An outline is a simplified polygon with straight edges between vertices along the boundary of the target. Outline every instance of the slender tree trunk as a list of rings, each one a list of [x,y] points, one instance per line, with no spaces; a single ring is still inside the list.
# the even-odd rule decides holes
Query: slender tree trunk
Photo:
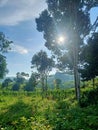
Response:
[[[46,95],[47,97],[47,92],[48,88],[47,83],[47,76],[46,74],[46,78],[45,89]]]
[[[74,76],[75,88],[76,98],[79,102],[80,98],[80,82],[79,79],[80,81],[79,77],[78,70],[77,68],[74,68]]]
[[[74,66],[74,80],[75,88],[76,100],[77,98],[77,84],[76,71]]]
[[[73,24],[73,20],[74,18],[77,23],[77,8],[75,3],[74,1],[72,5],[70,5],[70,11],[74,11],[73,12],[73,17],[70,18],[71,24],[70,23],[72,30],[72,36],[71,40],[72,38],[73,50],[73,61],[74,59],[73,64],[74,74],[74,78],[75,88],[76,98],[78,101],[79,103],[80,97],[80,79],[78,71],[79,56],[79,43],[78,36],[78,32],[76,28],[73,30],[74,25]],[[70,12],[71,13],[72,15],[72,12]]]
[[[74,76],[75,86],[76,98],[78,101],[79,103],[80,97],[80,78],[78,70],[78,47],[77,40],[76,38],[76,43],[74,47],[74,51],[73,49],[74,53],[73,51],[74,57]]]
[[[47,87],[47,75],[46,78],[46,92],[48,88]]]
[[[43,75],[41,79],[42,87],[42,92],[46,91],[45,90],[44,78]]]
[[[41,83],[42,87],[41,85],[42,89],[42,100],[44,98],[45,86],[44,80],[44,76],[42,75],[41,79]]]

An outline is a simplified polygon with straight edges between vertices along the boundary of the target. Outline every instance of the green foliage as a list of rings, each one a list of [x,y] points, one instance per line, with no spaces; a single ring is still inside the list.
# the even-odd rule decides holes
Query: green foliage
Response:
[[[1,31],[0,34],[0,78],[3,78],[4,76],[8,71],[6,67],[7,63],[6,65],[6,57],[1,54],[5,52],[7,52],[10,48],[10,44],[13,42],[8,40],[8,38],[7,40],[5,36]]]
[[[70,106],[71,105],[64,101],[59,101],[55,106],[55,107],[51,112],[49,109],[47,110],[45,115],[47,120],[48,120],[51,125],[52,123],[53,129],[54,130],[79,130],[77,129],[82,130],[82,129],[85,130],[95,130],[95,129],[97,130],[98,124],[96,122],[98,118],[98,114],[97,110],[98,110],[97,106],[89,107],[87,109],[83,109],[82,107],[82,109],[78,107],[74,107]],[[93,113],[92,110],[92,109],[94,109]],[[97,117],[96,115],[97,113]],[[49,113],[51,114],[48,114]]]
[[[55,130],[97,130],[98,126],[97,119],[98,121],[98,102],[93,102],[93,104],[88,104],[88,106],[86,107],[80,108],[75,99],[74,93],[75,93],[74,89],[68,89],[62,90],[58,89],[60,90],[48,90],[47,93],[48,97],[43,99],[42,99],[40,91],[32,92],[22,92],[4,91],[0,91],[0,129],[7,130]],[[90,91],[91,88],[87,88],[85,89],[83,88],[82,92],[88,92],[90,97],[89,96],[90,100],[92,95],[93,96],[98,93],[98,89]],[[94,100],[98,101],[98,99],[94,97]]]
[[[16,78],[15,76],[14,81],[12,85],[11,90],[15,91],[24,90],[24,86],[26,86],[27,82],[28,81],[24,78],[29,77],[29,74],[22,72],[17,72],[16,74]]]
[[[32,86],[30,85],[32,84],[26,83],[25,87],[24,85],[24,90],[27,91],[34,91],[34,87]]]
[[[13,83],[12,90],[15,91],[19,91],[20,87],[20,84],[19,83],[15,83],[14,85]]]
[[[2,88],[7,88],[11,82],[13,82],[10,78],[6,78],[3,82],[2,84]]]
[[[32,62],[31,60],[32,66],[33,69],[34,67],[38,69],[36,70],[40,73],[45,73],[45,74],[49,72],[49,70],[50,72],[52,68],[54,64],[54,63],[53,59],[48,57],[46,52],[42,50],[36,54],[32,57]]]
[[[10,41],[7,39],[6,38],[4,34],[5,33],[0,32],[0,53],[2,53],[7,52],[10,48],[10,44],[13,42],[11,41]]]
[[[97,45],[98,41],[98,33],[94,33],[88,40],[88,44],[84,46],[84,49],[83,47],[81,55],[82,61],[82,69],[80,70],[82,79],[85,81],[85,80],[89,80],[94,79],[97,75],[98,77],[98,54],[97,56],[98,48],[98,43]]]
[[[34,91],[36,86],[37,86],[39,77],[39,74],[38,73],[34,73],[34,71],[31,75],[31,77],[30,77],[28,82],[26,84],[24,88],[24,90],[29,91]]]
[[[82,96],[80,100],[80,106],[82,107],[86,107],[90,105],[97,104],[98,104],[98,88],[96,88],[96,89],[84,92],[83,92]]]
[[[59,89],[62,82],[61,79],[55,79],[54,82],[55,87],[58,89]]]
[[[76,93],[76,96],[79,102],[80,94],[80,85],[78,73],[79,70],[78,66],[80,63],[80,58],[81,48],[83,47],[84,43],[85,37],[88,36],[91,30],[90,11],[92,8],[93,7],[98,5],[97,0],[96,1],[92,1],[78,0],[46,0],[48,8],[41,12],[41,13],[38,18],[36,18],[37,29],[38,31],[43,33],[43,36],[46,42],[45,41],[45,46],[54,53],[55,56],[56,54],[57,62],[58,60],[57,66],[60,70],[64,70],[68,69],[74,72]],[[66,39],[60,44],[59,45],[58,38],[59,36],[62,36]]]
[[[18,72],[16,74],[16,78],[15,79],[16,83],[21,84],[23,84],[25,82],[25,78],[24,77],[25,73],[21,72],[22,73]]]
[[[67,96],[66,88],[65,90],[58,89],[54,89],[56,90],[49,90],[47,96],[48,94],[47,98],[50,99],[55,100],[59,100],[57,101],[65,99]]]
[[[80,53],[80,46],[83,45],[83,41],[85,36],[89,34],[91,24],[90,23],[89,11],[87,10],[85,10],[89,7],[87,6],[92,7],[91,5],[95,2],[88,3],[90,2],[87,3],[80,0],[76,1],[78,0],[72,1],[74,0],[57,0],[55,1],[51,0],[47,0],[47,3],[48,9],[41,12],[39,18],[36,18],[37,29],[38,31],[43,33],[43,36],[45,40],[46,40],[45,45],[49,50],[53,50],[51,51],[58,56],[59,68],[65,70],[66,68],[67,67],[73,70],[75,57],[74,56],[75,52],[76,54],[76,48]],[[64,36],[66,40],[65,40],[63,44],[58,44],[57,38],[58,40],[59,35],[60,35]],[[80,20],[81,18],[86,20]],[[84,11],[83,9],[84,7]],[[89,9],[91,9],[90,7]],[[81,36],[82,34],[82,38]]]
[[[6,65],[7,67],[6,61],[6,57],[0,54],[0,78],[3,78],[4,76],[7,72]]]
[[[32,66],[33,69],[34,67],[37,71],[39,73],[42,86],[42,91],[45,92],[43,91],[47,90],[47,77],[49,74],[49,73],[52,69],[54,65],[54,62],[52,56],[50,59],[48,56],[46,52],[42,50],[36,54],[32,57],[32,62],[31,60]]]

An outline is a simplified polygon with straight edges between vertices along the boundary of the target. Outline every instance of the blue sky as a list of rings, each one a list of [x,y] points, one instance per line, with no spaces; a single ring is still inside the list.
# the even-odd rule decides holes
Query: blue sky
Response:
[[[31,60],[33,55],[37,52],[42,49],[46,50],[46,48],[44,46],[44,40],[42,34],[37,31],[36,28],[35,18],[39,16],[39,13],[46,8],[47,4],[46,6],[45,0],[0,0],[0,31],[4,32],[4,33],[9,39],[13,41],[13,44],[11,45],[12,51],[6,54],[7,59],[7,67],[9,70],[9,72],[7,76],[11,76],[16,75],[17,72],[22,72],[31,73]]]
[[[9,72],[7,76],[15,76],[17,72],[22,72],[31,73],[31,61],[32,57],[34,54],[42,49],[48,51],[44,46],[44,41],[42,33],[38,32],[36,29],[36,27],[35,18],[38,17],[42,10],[44,10],[47,6],[45,2],[45,0],[0,0],[0,32],[4,32],[4,33],[8,38],[14,42],[11,46],[12,48],[12,50],[8,53],[6,54],[7,60],[7,67],[9,70]],[[98,8],[94,8],[96,9],[91,10],[91,22],[93,23],[98,15]]]

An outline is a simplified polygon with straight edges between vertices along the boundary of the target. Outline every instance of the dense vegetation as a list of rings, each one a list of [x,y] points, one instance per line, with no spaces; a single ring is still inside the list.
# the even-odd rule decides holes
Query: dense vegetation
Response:
[[[75,92],[73,88],[67,89],[60,89],[48,90],[48,92],[47,97],[42,98],[42,94],[39,89],[34,92],[19,91],[19,92],[16,91],[0,90],[0,129],[3,130],[23,130],[21,129],[28,130],[98,130],[98,86],[94,89],[91,84],[91,82],[86,82],[86,86],[85,88],[81,88],[82,90],[82,94],[80,102],[80,104],[79,105],[75,99]]]

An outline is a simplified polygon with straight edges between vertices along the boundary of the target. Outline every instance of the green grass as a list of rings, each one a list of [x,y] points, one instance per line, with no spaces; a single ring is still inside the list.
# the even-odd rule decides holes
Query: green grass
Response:
[[[40,92],[32,92],[34,93],[28,92],[20,92],[4,91],[0,91],[0,130],[98,130],[98,104],[89,105],[86,107],[81,108],[75,99],[75,93],[73,88],[69,89],[61,90],[52,90],[48,91],[48,95],[47,98],[42,98],[42,97]],[[93,88],[87,88],[81,90],[84,92],[89,90]]]

